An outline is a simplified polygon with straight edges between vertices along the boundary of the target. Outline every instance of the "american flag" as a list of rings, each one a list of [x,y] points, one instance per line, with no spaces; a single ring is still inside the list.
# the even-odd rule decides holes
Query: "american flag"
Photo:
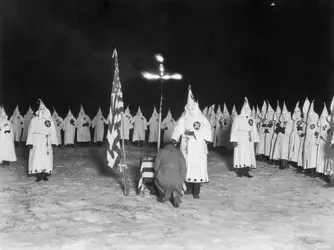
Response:
[[[115,48],[113,55],[113,58],[115,58],[115,66],[113,82],[112,86],[111,99],[110,111],[108,123],[108,130],[107,135],[108,143],[107,158],[109,167],[113,168],[119,166],[122,156],[121,148],[120,144],[121,136],[121,121],[122,115],[124,111],[123,97],[120,79],[119,77],[118,58],[117,52]]]

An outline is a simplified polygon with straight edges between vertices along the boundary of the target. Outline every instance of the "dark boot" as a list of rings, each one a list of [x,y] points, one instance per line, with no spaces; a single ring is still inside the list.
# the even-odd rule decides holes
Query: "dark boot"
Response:
[[[185,193],[185,195],[189,195],[193,193],[193,185],[194,187],[193,183],[188,183],[187,181],[186,185],[187,189]]]
[[[179,194],[175,191],[173,191],[173,206],[177,208],[179,207],[181,203],[181,199],[180,194]]]
[[[199,193],[200,195],[200,185],[202,184],[198,183],[193,183],[193,189],[194,187],[193,191],[193,195],[194,199],[198,199],[200,198]]]
[[[251,168],[247,167],[245,168],[244,169],[244,173],[243,176],[245,177],[252,178],[254,177],[249,174],[250,169]]]
[[[310,170],[310,174],[312,178],[314,178],[318,176],[317,174],[319,173],[316,172],[316,168],[314,168]]]
[[[279,168],[281,170],[285,169],[285,160],[281,160]]]
[[[42,173],[42,178],[44,181],[48,181],[48,177],[47,179],[48,175],[47,173]]]
[[[36,174],[37,180],[36,178],[35,182],[39,182],[43,179],[41,174]]]
[[[234,169],[236,170],[237,177],[241,178],[243,175],[243,168],[238,168]]]
[[[303,167],[301,166],[297,166],[297,168],[296,173],[300,173],[299,174],[303,173]]]

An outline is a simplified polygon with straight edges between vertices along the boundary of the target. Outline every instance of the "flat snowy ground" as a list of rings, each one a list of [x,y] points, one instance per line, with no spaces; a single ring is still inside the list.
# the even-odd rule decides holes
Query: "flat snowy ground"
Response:
[[[104,166],[105,148],[93,148],[55,149],[55,172],[48,182],[35,183],[35,177],[25,177],[27,160],[20,156],[18,162],[8,167],[0,166],[0,205],[1,217],[0,250],[15,249],[24,250],[29,249],[40,250],[55,249],[125,249],[164,249],[168,250],[181,249],[251,249],[258,250],[267,249],[288,250],[315,249],[334,249],[334,189],[323,189],[323,181],[298,175],[291,169],[283,170],[258,162],[258,168],[252,172],[254,179],[237,178],[230,168],[232,161],[232,156],[224,156],[217,152],[209,152],[209,169],[210,183],[202,186],[200,200],[194,200],[192,196],[185,196],[179,209],[174,208],[171,203],[160,204],[156,201],[156,197],[151,195],[137,196],[135,190],[138,177],[140,155],[154,155],[155,151],[151,149],[139,149],[127,147],[132,186],[130,196],[124,196],[120,186],[121,178]]]

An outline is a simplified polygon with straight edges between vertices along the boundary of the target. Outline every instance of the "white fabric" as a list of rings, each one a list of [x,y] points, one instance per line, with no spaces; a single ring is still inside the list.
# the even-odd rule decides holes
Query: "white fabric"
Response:
[[[31,120],[34,116],[34,114],[33,110],[29,107],[29,109],[27,113],[25,114],[24,119],[24,127],[23,129],[21,141],[26,142],[27,138],[28,130],[29,125],[30,125]]]
[[[149,132],[149,136],[148,141],[149,143],[156,142],[158,141],[158,137],[159,127],[158,129],[159,123],[159,114],[157,113],[155,107],[152,115],[149,120],[148,125],[150,127]]]
[[[5,161],[13,162],[17,161],[16,153],[15,152],[14,139],[13,126],[11,122],[7,120],[7,117],[0,117],[0,162]]]
[[[181,142],[180,149],[186,160],[187,168],[187,172],[185,181],[190,182],[199,183],[208,182],[209,180],[207,169],[207,156],[208,152],[206,143],[205,141],[212,142],[212,133],[211,126],[209,122],[205,116],[200,111],[196,114],[192,113],[192,115],[187,113],[181,116],[177,122],[175,128],[172,138],[178,142],[181,136]],[[185,134],[186,131],[194,132],[196,138]]]
[[[176,122],[175,121],[172,117],[172,115],[170,111],[169,111],[166,117],[162,122],[162,129],[164,129],[164,133],[163,142],[166,143],[170,142],[173,134]]]
[[[104,133],[105,127],[103,126],[108,123],[106,119],[103,116],[102,112],[98,112],[96,116],[93,119],[91,125],[92,123],[92,127],[94,130],[94,142],[102,142],[103,140]]]
[[[245,167],[256,168],[256,164],[254,148],[254,143],[259,142],[259,137],[257,132],[256,125],[254,119],[250,118],[250,113],[245,108],[244,112],[241,112],[242,115],[237,116],[234,120],[232,125],[231,136],[231,142],[237,142],[237,146],[235,148],[234,146],[233,167],[236,168],[243,168]],[[246,116],[247,113],[248,119]]]
[[[317,125],[318,120],[319,116],[314,112],[313,107],[313,102],[312,102],[309,113],[307,119],[307,123],[305,140],[304,147],[304,157],[303,168],[306,169],[311,169],[316,168],[317,164],[318,139],[319,128]]]
[[[24,127],[24,119],[20,113],[17,106],[12,116],[10,117],[9,121],[12,122],[13,126],[14,134],[14,141],[19,142],[21,139],[22,131]]]
[[[61,130],[63,130],[64,126],[64,122],[63,118],[60,117],[56,111],[55,110],[52,116],[52,117],[55,125],[57,137],[58,143],[60,145],[62,145],[62,141]]]
[[[63,129],[65,133],[64,134],[64,143],[65,145],[74,144],[76,125],[77,124],[76,119],[73,115],[69,109],[69,111],[67,115],[64,120],[64,125]]]
[[[130,129],[134,128],[133,127],[131,123],[132,117],[132,116],[128,107],[127,108],[123,116],[123,119],[121,123],[122,134],[121,135],[121,139],[129,140],[130,136]],[[108,124],[108,121],[107,122]]]
[[[79,115],[76,120],[77,124],[77,142],[90,142],[91,140],[91,135],[90,128],[92,123],[90,118],[84,113],[83,108],[80,109],[82,109],[79,114]],[[86,125],[88,126],[83,126]]]
[[[33,149],[30,149],[29,156],[29,173],[34,174],[44,172],[51,174],[53,170],[53,157],[52,144],[58,145],[55,125],[50,114],[49,118],[39,116],[33,117],[29,126],[27,140],[26,145],[33,145]]]
[[[139,107],[137,114],[132,118],[131,123],[133,126],[134,131],[133,132],[132,142],[139,141],[145,141],[145,132],[147,129],[148,124],[146,119],[142,114]]]

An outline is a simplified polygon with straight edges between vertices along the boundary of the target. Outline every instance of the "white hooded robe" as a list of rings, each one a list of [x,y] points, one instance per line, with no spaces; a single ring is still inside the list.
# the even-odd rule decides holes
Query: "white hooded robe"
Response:
[[[60,117],[56,111],[55,109],[52,115],[53,120],[56,127],[57,138],[59,146],[60,145],[62,145],[62,141],[61,130],[63,130],[64,126],[64,122],[63,118]]]
[[[73,115],[71,111],[72,110],[69,110],[67,115],[64,120],[64,125],[63,129],[65,133],[64,134],[64,145],[74,144],[75,137],[76,123],[76,119]]]
[[[133,132],[133,136],[132,140],[133,142],[138,141],[145,141],[145,132],[147,129],[148,124],[146,119],[142,114],[140,107],[139,107],[136,115],[132,118],[131,123],[133,126],[134,131]]]
[[[77,124],[77,142],[90,142],[91,140],[91,135],[90,128],[92,123],[90,118],[86,115],[84,110],[82,106],[81,107],[81,111],[80,109],[79,115],[76,120]]]
[[[176,123],[172,116],[170,109],[168,113],[168,114],[162,122],[162,128],[164,131],[163,143],[167,143],[171,142],[171,138],[174,131],[175,125]]]
[[[58,145],[55,125],[51,116],[50,112],[44,105],[41,100],[39,109],[36,113],[36,116],[31,121],[28,131],[28,135],[26,144],[34,146],[29,153],[29,174],[35,174],[43,172],[45,173],[52,174],[53,168],[53,152],[52,145]]]
[[[18,161],[17,160],[14,143],[14,139],[13,126],[11,122],[9,121],[7,116],[3,107],[0,107],[0,162],[5,161],[14,162]]]
[[[159,141],[158,140],[158,133],[159,127],[158,129],[159,121],[159,114],[157,112],[155,107],[154,106],[154,110],[150,119],[148,123],[149,127],[150,127],[149,131],[149,135],[148,142],[150,143]]]
[[[231,136],[231,143],[236,142],[237,146],[234,147],[233,166],[235,168],[243,168],[247,167],[252,168],[256,168],[255,152],[254,143],[259,142],[259,137],[257,131],[256,124],[253,118],[250,117],[251,111],[248,102],[247,98],[245,96],[245,102],[241,111],[240,115],[235,118],[232,125]]]
[[[102,142],[104,138],[103,139],[104,133],[104,125],[107,124],[107,121],[103,116],[101,109],[99,107],[99,109],[96,116],[93,119],[91,125],[92,123],[92,127],[94,130],[94,142]]]
[[[175,127],[172,137],[175,141],[179,141],[180,137],[181,139],[180,149],[182,153],[186,160],[187,172],[185,181],[192,183],[204,183],[209,181],[208,173],[207,168],[207,157],[208,151],[206,142],[212,142],[212,131],[211,126],[207,118],[203,114],[199,108],[192,95],[190,87],[189,86],[188,93],[188,101],[183,114],[178,120]],[[195,136],[186,134],[187,131],[193,132]]]
[[[26,142],[27,139],[28,129],[29,126],[32,118],[34,117],[34,113],[32,109],[31,108],[30,106],[29,109],[27,113],[25,114],[24,119],[24,127],[23,129],[21,141],[24,142]]]
[[[14,141],[16,142],[20,142],[21,140],[22,131],[24,127],[24,119],[20,113],[18,107],[18,105],[14,111],[14,112],[9,121],[12,122],[14,131]]]

